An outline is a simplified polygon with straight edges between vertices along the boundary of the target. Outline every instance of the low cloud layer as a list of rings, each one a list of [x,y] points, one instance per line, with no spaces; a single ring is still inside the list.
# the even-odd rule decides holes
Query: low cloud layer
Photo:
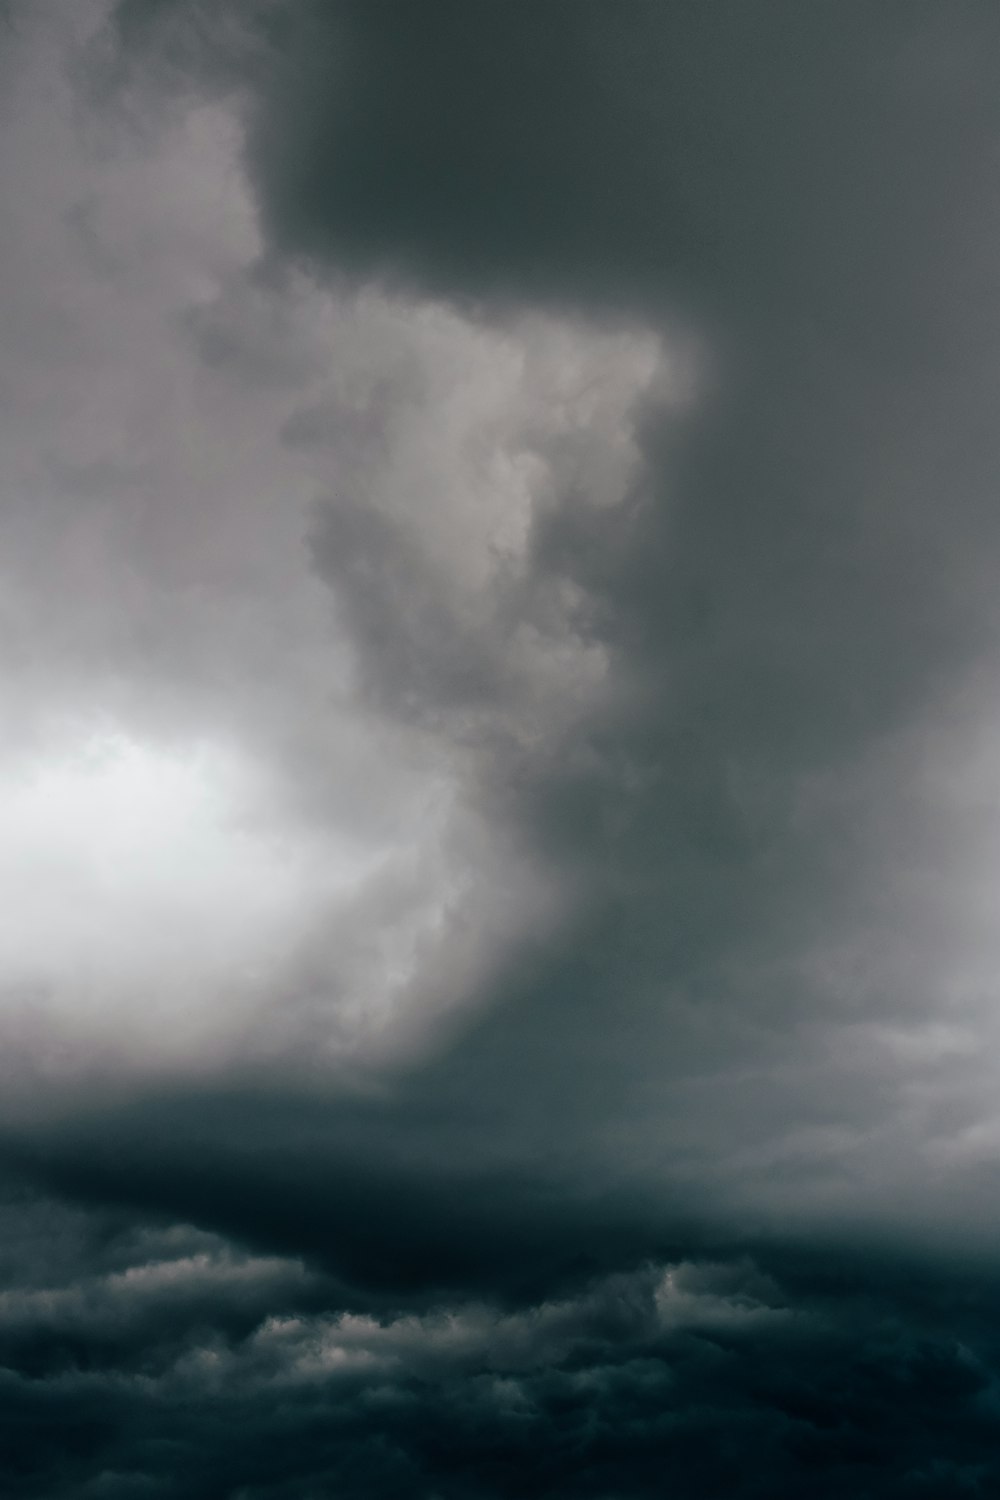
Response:
[[[0,1332],[12,1492],[29,1497],[565,1496],[966,1496],[993,1492],[996,1388],[998,751],[994,371],[998,20],[980,4],[671,4],[119,0],[68,7],[15,3],[4,9],[0,387],[0,661],[6,710],[0,734],[0,1166],[6,1186]]]
[[[968,1279],[943,1296],[932,1280],[911,1281],[905,1293],[806,1262],[789,1278],[763,1273],[748,1260],[655,1263],[589,1281],[574,1293],[507,1310],[483,1302],[441,1303],[421,1311],[334,1311],[337,1289],[292,1259],[248,1257],[191,1228],[141,1229],[106,1214],[96,1221],[46,1203],[15,1205],[21,1239],[8,1243],[9,1291],[0,1303],[4,1404],[11,1421],[2,1451],[19,1494],[279,1497],[322,1494],[556,1495],[661,1495],[666,1479],[683,1493],[723,1490],[746,1496],[796,1495],[807,1478],[818,1495],[956,1496],[989,1493],[995,1481],[996,1382],[995,1291]],[[17,1252],[36,1251],[29,1272]]]

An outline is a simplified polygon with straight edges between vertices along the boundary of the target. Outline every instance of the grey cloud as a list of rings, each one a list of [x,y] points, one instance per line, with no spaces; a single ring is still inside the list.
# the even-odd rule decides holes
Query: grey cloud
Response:
[[[162,4],[125,0],[89,38],[53,122],[25,104],[5,171],[20,215],[3,275],[20,289],[6,341],[10,675],[26,725],[98,701],[153,742],[226,735],[262,772],[257,828],[383,861],[352,899],[314,903],[250,1007],[203,1006],[221,1028],[206,1053],[164,1024],[151,982],[94,1034],[78,1010],[10,1009],[3,1160],[73,1209],[50,1234],[37,1204],[11,1214],[50,1245],[51,1272],[23,1283],[5,1388],[19,1494],[295,1497],[324,1494],[531,1495],[963,1496],[995,1489],[996,871],[995,203],[997,22],[988,5],[596,4]],[[101,95],[105,159],[81,152],[66,123],[81,86]],[[128,1268],[182,1261],[196,1269],[168,1296]],[[187,1251],[143,1240],[183,1219]],[[64,1057],[81,1034],[91,1073]],[[16,152],[39,166],[20,193]],[[116,1047],[133,1025],[141,1066]]]
[[[932,6],[812,13],[781,4],[694,12],[684,7],[584,5],[494,8],[475,21],[466,6],[286,6],[277,30],[246,14],[254,61],[243,67],[247,162],[268,257],[342,286],[347,275],[450,298],[493,336],[540,306],[573,317],[629,315],[668,346],[676,325],[699,332],[710,350],[704,391],[682,420],[650,413],[641,434],[643,494],[633,497],[625,543],[607,548],[610,525],[575,531],[572,504],[539,519],[525,563],[531,581],[494,613],[463,617],[470,543],[447,550],[448,511],[432,465],[393,484],[392,455],[409,453],[410,384],[325,406],[311,398],[283,416],[294,447],[341,466],[329,500],[321,465],[315,554],[374,700],[435,721],[434,754],[453,762],[470,718],[503,726],[516,629],[532,623],[533,585],[557,575],[582,589],[587,633],[622,697],[591,704],[532,748],[502,746],[468,784],[579,902],[537,962],[483,979],[492,1002],[425,1078],[459,1118],[481,1096],[516,1140],[578,1155],[750,1214],[902,1215],[923,1220],[927,1189],[952,1204],[955,1165],[934,1165],[936,1132],[959,1139],[970,1124],[914,1089],[904,1041],[858,1060],[866,1020],[919,1049],[944,992],[961,991],[958,1028],[976,1026],[993,942],[961,909],[967,842],[938,801],[948,759],[924,776],[913,749],[950,717],[993,647],[989,326],[969,314],[990,303],[988,179],[996,125],[988,88],[995,27],[981,6],[954,11],[940,61],[941,18]],[[168,79],[170,48],[198,36],[198,86],[232,86],[231,12],[124,4],[115,15],[126,50]],[[942,1066],[964,1095],[985,1104],[989,1078],[960,1046]],[[963,1194],[968,1234],[982,1215],[974,1162]],[[417,432],[448,411],[446,390],[432,384],[433,408],[415,409]],[[325,446],[306,437],[325,409],[335,413]],[[373,410],[387,454],[370,458]],[[986,705],[973,694],[962,710],[974,727]]]
[[[366,275],[453,298],[452,335],[414,335],[410,365],[362,374],[356,389],[295,393],[279,419],[320,501],[313,553],[375,704],[434,726],[427,750],[560,881],[572,908],[543,952],[477,978],[473,1025],[412,1087],[444,1100],[455,1121],[482,1098],[514,1142],[658,1183],[742,1213],[880,1215],[885,1204],[923,1220],[927,1185],[954,1202],[932,1142],[971,1125],[917,1090],[903,1054],[919,1047],[945,988],[966,990],[957,1030],[976,1026],[992,943],[934,883],[961,884],[967,842],[938,803],[948,756],[925,777],[913,747],[956,711],[976,724],[984,704],[961,686],[991,648],[988,341],[963,312],[963,298],[989,298],[988,207],[990,17],[976,6],[957,12],[940,66],[932,45],[941,25],[931,8],[810,15],[783,5],[700,14],[678,7],[579,6],[488,11],[477,29],[462,6],[364,8],[282,6],[277,30],[248,11],[232,48],[233,12],[126,4],[115,11],[121,40],[160,77],[229,89],[242,68],[248,164],[269,264],[304,265],[335,289]],[[515,588],[484,597],[468,515],[471,471],[444,474],[428,461],[457,388],[415,372],[412,359],[496,361],[538,303],[576,319],[628,313],[669,350],[678,322],[708,343],[705,384],[688,411],[646,415],[629,500],[619,511],[570,502],[535,511]],[[590,647],[619,694],[549,718],[568,668],[543,650],[517,682],[517,639],[565,581],[581,609],[556,617],[555,643]],[[230,366],[255,371],[265,297],[229,293],[199,315],[228,328]],[[985,1101],[989,1077],[959,1043],[936,1076],[946,1095]],[[557,454],[551,471],[592,477],[600,451],[615,451],[611,430],[577,462]],[[974,1163],[964,1198],[968,1233],[982,1215]],[[405,1097],[383,1103],[382,1129],[407,1120]],[[866,1022],[883,1028],[881,1048],[858,1057]],[[491,751],[467,773],[470,726]],[[514,422],[513,439],[531,456],[546,447]],[[603,333],[582,340],[600,361]]]
[[[989,1325],[990,1293],[965,1279],[960,1300],[919,1278],[912,1281],[904,1318],[872,1278],[842,1284],[763,1273],[748,1260],[653,1264],[589,1282],[568,1298],[544,1300],[512,1314],[485,1303],[449,1302],[426,1312],[344,1312],[274,1297],[241,1325],[228,1315],[245,1267],[224,1250],[218,1272],[238,1283],[211,1308],[174,1299],[170,1324],[146,1325],[141,1375],[120,1345],[103,1359],[99,1329],[90,1326],[90,1348],[57,1297],[45,1312],[50,1326],[65,1322],[62,1362],[43,1371],[11,1358],[4,1384],[6,1410],[21,1420],[7,1441],[8,1470],[27,1494],[233,1494],[269,1497],[319,1493],[333,1485],[346,1495],[412,1491],[459,1496],[614,1492],[629,1497],[721,1487],[738,1496],[795,1495],[806,1482],[818,1493],[908,1496],[988,1493],[996,1478],[992,1436],[996,1349]],[[124,1272],[138,1281],[191,1263],[169,1258]],[[56,1447],[36,1441],[60,1430]]]

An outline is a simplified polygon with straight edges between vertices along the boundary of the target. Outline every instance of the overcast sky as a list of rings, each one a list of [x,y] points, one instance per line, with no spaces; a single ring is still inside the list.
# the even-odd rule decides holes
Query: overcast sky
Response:
[[[1000,17],[991,0],[5,0],[0,28],[0,1491],[24,1500],[963,1500],[1000,1494]]]

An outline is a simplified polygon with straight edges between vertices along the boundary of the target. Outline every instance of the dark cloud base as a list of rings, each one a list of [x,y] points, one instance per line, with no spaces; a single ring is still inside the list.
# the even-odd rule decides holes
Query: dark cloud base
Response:
[[[376,1314],[345,1314],[338,1289],[294,1261],[255,1261],[196,1230],[151,1228],[109,1211],[89,1217],[24,1197],[6,1210],[31,1258],[6,1268],[12,1288],[0,1310],[4,1470],[10,1494],[33,1496],[293,1497],[417,1494],[456,1497],[697,1495],[939,1497],[993,1494],[1000,1479],[996,1453],[997,1289],[980,1278],[912,1276],[896,1288],[856,1268],[799,1264],[788,1278],[762,1272],[749,1258],[662,1266],[648,1265],[583,1282],[570,1294],[509,1312],[478,1301],[443,1302],[418,1315],[388,1303]]]

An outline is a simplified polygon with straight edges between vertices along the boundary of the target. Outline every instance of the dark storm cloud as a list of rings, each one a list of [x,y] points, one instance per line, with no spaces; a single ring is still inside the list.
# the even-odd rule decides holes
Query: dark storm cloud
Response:
[[[994,1298],[975,1280],[952,1286],[945,1300],[932,1286],[911,1284],[902,1300],[838,1277],[801,1275],[790,1286],[743,1261],[653,1265],[590,1281],[570,1297],[549,1297],[512,1314],[482,1302],[444,1303],[419,1315],[384,1310],[379,1317],[323,1307],[323,1285],[280,1263],[254,1263],[189,1230],[127,1235],[105,1225],[102,1253],[78,1265],[72,1287],[8,1294],[0,1313],[4,1354],[5,1462],[19,1494],[266,1496],[422,1493],[456,1496],[656,1495],[719,1492],[746,1497],[817,1495],[948,1496],[989,1493],[997,1478],[993,1438],[997,1357]],[[255,1324],[244,1316],[270,1280],[271,1316]],[[35,1345],[10,1340],[11,1309],[22,1330],[36,1324]]]
[[[927,1062],[909,1065],[947,990],[978,1006],[993,940],[961,910],[978,840],[988,859],[995,822],[978,804],[960,810],[940,795],[952,751],[930,734],[976,727],[986,706],[977,680],[995,641],[992,392],[994,77],[1000,35],[989,7],[603,4],[473,6],[443,3],[295,6],[240,12],[248,49],[247,158],[270,255],[337,280],[345,271],[477,306],[488,325],[540,307],[600,320],[626,317],[671,339],[694,329],[709,347],[705,388],[693,412],[648,416],[627,521],[561,503],[534,523],[519,589],[471,629],[423,566],[419,510],[387,516],[363,482],[321,498],[313,551],[377,700],[392,713],[433,717],[446,745],[486,733],[491,752],[476,765],[477,795],[528,842],[579,903],[544,951],[493,980],[481,1020],[412,1086],[441,1101],[449,1129],[484,1112],[517,1152],[578,1161],[580,1172],[678,1181],[700,1210],[715,1185],[753,1221],[762,1210],[881,1214],[926,1218],[927,1182],[951,1202],[954,1165],[925,1159],[926,1141],[959,1136],[972,1122],[954,1100],[989,1087],[962,1039],[926,1037]],[[611,677],[629,688],[613,706],[506,743],[489,716],[507,690],[510,629],[560,577],[583,587],[585,613],[571,628],[609,653]],[[204,79],[228,36],[201,7],[122,5],[117,20],[128,46],[160,63],[197,36]],[[985,1228],[976,1162],[967,1187],[970,1233]],[[403,1093],[382,1105],[386,1130],[408,1117]]]
[[[936,5],[801,7],[784,0],[696,7],[637,1],[626,9],[597,0],[471,8],[450,0],[414,7],[392,0],[375,8],[348,0],[343,5],[284,7],[288,30],[262,98],[249,148],[268,228],[282,250],[426,279],[452,293],[599,299],[671,313],[692,298],[697,310],[784,343],[801,317],[818,319],[818,330],[908,369],[937,333],[951,340],[956,306],[965,309],[964,334],[976,332],[975,288],[940,284],[957,226],[989,225],[989,207],[976,200],[991,170],[984,146],[996,124],[990,53],[998,41],[989,6],[959,3],[946,18]],[[143,16],[142,4],[122,7],[123,18]],[[974,260],[985,247],[965,241]]]
[[[0,1318],[9,1468],[23,1496],[511,1496],[958,1497],[996,1488],[996,1170],[992,910],[996,516],[996,193],[1000,24],[991,5],[385,1],[217,6],[123,1],[87,66],[127,101],[139,65],[174,105],[191,93],[237,100],[262,238],[257,266],[225,262],[208,299],[170,288],[170,327],[203,368],[216,428],[247,444],[246,489],[269,446],[311,462],[309,559],[388,739],[449,768],[494,843],[502,831],[564,895],[558,913],[469,971],[449,959],[521,878],[504,870],[393,965],[467,1000],[426,1049],[309,1072],[266,1050],[181,1086],[167,1077],[5,1124],[4,1161],[76,1210],[24,1196],[8,1209],[13,1256]],[[244,728],[280,718],[294,744],[320,694],[250,690],[292,658],[255,652],[284,629],[278,582],[249,554],[271,592],[210,680]],[[313,388],[308,345],[281,297],[301,274],[339,292],[368,284],[422,309],[414,324],[330,322],[348,393]],[[167,457],[152,453],[167,476],[136,554],[164,553],[191,600],[229,599],[228,548],[200,575],[193,506],[175,516]],[[519,493],[482,484],[482,454],[529,459],[546,490],[508,554],[461,525],[474,506]],[[191,630],[178,610],[149,661],[177,663],[181,701],[216,635],[209,612]],[[392,921],[392,890],[316,941],[316,967]],[[659,398],[652,346],[702,352],[690,403]],[[80,495],[115,489],[104,453],[52,468]],[[392,772],[356,751],[339,778],[378,802]],[[351,340],[404,341],[404,355],[354,367]],[[467,832],[445,875],[459,886],[484,856]],[[482,419],[460,405],[496,368],[502,390]],[[233,500],[222,529],[230,539],[271,523]],[[305,756],[323,811],[352,795],[322,790],[323,740]],[[584,375],[563,386],[545,364],[552,341]],[[299,998],[280,993],[275,1031]],[[230,426],[234,391],[250,415]],[[367,980],[360,958],[340,982]]]

